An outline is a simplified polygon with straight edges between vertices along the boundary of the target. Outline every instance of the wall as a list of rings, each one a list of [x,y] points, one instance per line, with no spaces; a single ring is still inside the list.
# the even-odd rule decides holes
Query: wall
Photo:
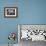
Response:
[[[7,44],[8,42],[7,35],[8,37],[9,32],[18,32],[17,28],[17,24],[46,24],[46,0],[0,0],[0,44]],[[17,5],[18,9],[18,18],[4,18],[4,7],[8,7],[11,6],[12,8],[12,6],[16,7]],[[17,43],[17,40],[16,41]]]

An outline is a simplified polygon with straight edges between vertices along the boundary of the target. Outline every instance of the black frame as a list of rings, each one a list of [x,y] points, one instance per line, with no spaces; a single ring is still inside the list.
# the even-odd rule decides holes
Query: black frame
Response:
[[[4,7],[4,15],[5,18],[14,18],[18,17],[18,7]],[[5,14],[6,10],[5,9],[9,9],[7,8],[15,8],[16,10],[16,16],[6,16],[6,12]]]

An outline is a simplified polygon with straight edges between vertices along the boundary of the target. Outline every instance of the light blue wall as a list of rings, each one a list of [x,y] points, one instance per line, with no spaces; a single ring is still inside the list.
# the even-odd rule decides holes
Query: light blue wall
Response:
[[[0,44],[3,43],[8,43],[8,41],[7,37],[10,31],[11,32],[17,32],[18,31],[17,28],[17,24],[46,24],[46,0],[0,0]],[[18,18],[4,18],[4,7],[9,7],[9,6],[13,7],[11,6],[16,7],[17,5],[18,9]],[[16,41],[17,43],[17,40]]]

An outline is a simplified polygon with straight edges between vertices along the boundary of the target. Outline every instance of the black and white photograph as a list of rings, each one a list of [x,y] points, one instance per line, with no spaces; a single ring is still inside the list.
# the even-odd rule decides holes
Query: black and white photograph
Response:
[[[18,8],[16,7],[5,7],[4,10],[4,16],[7,17],[17,17],[18,15]]]

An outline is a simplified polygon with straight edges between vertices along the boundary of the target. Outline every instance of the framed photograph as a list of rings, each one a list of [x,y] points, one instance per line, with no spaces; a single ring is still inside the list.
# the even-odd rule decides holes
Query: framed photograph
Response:
[[[17,17],[18,15],[18,8],[16,7],[5,7],[4,10],[4,17],[13,18]]]

